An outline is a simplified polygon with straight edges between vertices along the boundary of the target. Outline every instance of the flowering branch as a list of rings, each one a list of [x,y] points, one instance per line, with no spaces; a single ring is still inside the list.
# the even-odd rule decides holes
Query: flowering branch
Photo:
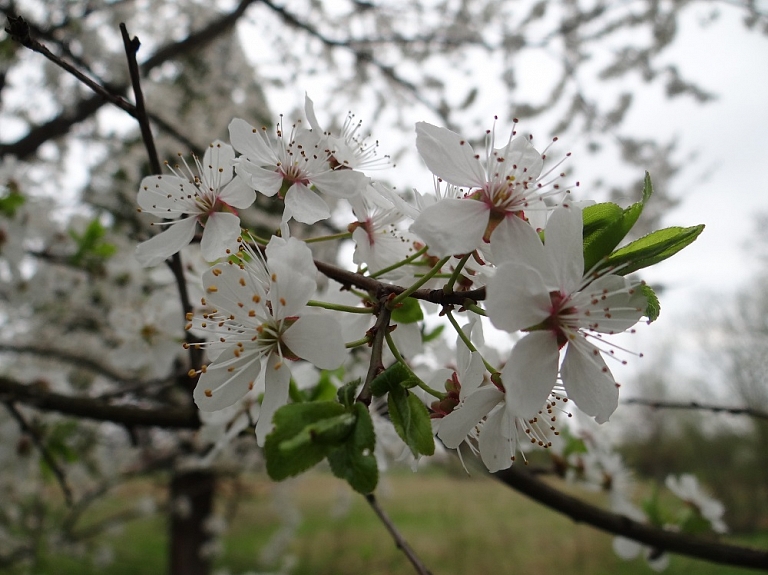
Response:
[[[396,545],[405,555],[420,575],[431,575],[431,573],[419,558],[414,551],[409,545],[383,510],[379,505],[373,493],[365,495],[366,500],[389,532],[394,540]]]
[[[637,405],[646,406],[655,409],[701,410],[717,413],[725,413],[733,415],[745,415],[756,418],[768,420],[768,414],[764,411],[747,407],[742,408],[736,407],[729,407],[713,404],[706,404],[695,401],[685,402],[681,402],[661,400],[655,400],[640,398],[627,398],[621,402],[628,405]]]
[[[516,466],[494,473],[495,478],[513,489],[550,508],[569,517],[576,522],[583,522],[601,530],[637,541],[658,549],[726,565],[731,565],[768,571],[768,551],[718,542],[708,539],[660,529],[634,521],[623,515],[607,511],[564,493]]]

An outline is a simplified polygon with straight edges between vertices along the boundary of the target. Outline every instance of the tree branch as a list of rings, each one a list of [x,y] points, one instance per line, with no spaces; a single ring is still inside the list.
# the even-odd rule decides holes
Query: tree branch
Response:
[[[514,465],[508,469],[495,473],[494,477],[508,486],[542,504],[569,517],[576,522],[582,522],[604,531],[634,540],[660,550],[685,555],[720,564],[737,566],[768,571],[768,551],[724,543],[713,540],[660,529],[634,521],[624,516],[604,510],[564,493]]]
[[[649,407],[653,409],[664,409],[695,410],[710,411],[716,413],[725,413],[735,415],[745,415],[756,418],[768,420],[768,413],[763,411],[747,407],[742,408],[736,407],[729,407],[713,404],[700,403],[696,401],[684,402],[661,400],[655,400],[640,398],[629,398],[622,400],[622,404],[633,405],[640,405]]]
[[[198,429],[201,425],[196,408],[179,408],[173,407],[145,408],[123,405],[112,405],[99,398],[76,397],[44,390],[38,386],[19,383],[6,377],[0,377],[0,401],[15,401],[41,410],[58,412],[66,415],[102,421],[108,421],[127,426],[152,426],[182,429]]]
[[[397,547],[404,553],[415,569],[421,575],[431,575],[431,573],[416,554],[377,502],[375,497],[372,493],[364,496],[366,500],[384,525],[394,540]]]
[[[43,124],[30,129],[28,134],[15,142],[6,144],[0,144],[0,158],[6,155],[12,155],[23,160],[34,154],[41,145],[48,141],[67,134],[72,127],[90,117],[108,101],[106,95],[102,93],[82,99],[72,108],[62,111],[58,116]],[[211,43],[234,26],[243,14],[248,6],[257,0],[242,0],[236,9],[199,30],[193,32],[183,40],[167,44],[159,49],[140,66],[141,74],[145,75],[155,68],[172,59],[180,57],[191,51],[199,49]],[[128,86],[122,85],[113,85],[107,93],[113,98],[127,90]],[[188,138],[179,138],[179,134],[171,134],[186,143],[190,142]],[[27,36],[19,41],[30,39],[27,26]],[[21,28],[14,30],[21,35]],[[129,106],[133,106],[123,100]]]

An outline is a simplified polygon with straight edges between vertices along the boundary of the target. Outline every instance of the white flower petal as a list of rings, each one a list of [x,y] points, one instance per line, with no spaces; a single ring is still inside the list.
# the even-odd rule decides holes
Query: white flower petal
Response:
[[[312,252],[306,243],[295,238],[287,238],[273,236],[270,241],[266,249],[266,255],[271,270],[278,272],[285,270],[289,270],[302,272],[314,281],[317,275],[317,270],[313,258]]]
[[[581,210],[575,207],[566,208],[561,206],[554,210],[548,222],[545,232],[545,250],[557,282],[557,286],[563,293],[570,294],[577,290],[581,283],[584,272],[583,245],[582,231],[583,227],[582,214]]]
[[[438,436],[445,446],[452,449],[458,448],[461,443],[466,440],[469,433],[490,411],[504,399],[504,394],[494,386],[488,386],[479,389],[470,395],[452,412],[441,419]]]
[[[206,150],[201,165],[202,169],[200,174],[202,181],[206,183],[211,187],[215,189],[220,189],[229,183],[234,174],[233,170],[235,155],[234,149],[229,145],[216,139]]]
[[[289,394],[289,385],[291,373],[287,363],[279,358],[276,354],[271,354],[264,369],[265,385],[265,391],[255,431],[258,445],[263,447],[267,435],[271,432],[273,425],[272,421],[275,411],[287,403]]]
[[[136,249],[135,256],[141,265],[145,267],[155,266],[179,251],[191,242],[194,236],[197,223],[196,218],[190,217],[168,224],[168,228],[161,233],[138,245]]]
[[[149,176],[142,179],[137,198],[137,202],[142,211],[165,218],[172,219],[176,218],[183,213],[189,213],[191,203],[188,198],[197,194],[195,186],[188,181],[175,176]]]
[[[244,180],[240,177],[234,177],[221,191],[219,195],[219,199],[228,205],[238,209],[244,209],[252,205],[256,198],[256,194],[254,190],[246,184]]]
[[[195,402],[200,410],[208,412],[220,410],[233,405],[247,394],[253,386],[261,371],[261,361],[260,356],[257,352],[243,353],[238,358],[234,353],[236,346],[232,346],[223,351],[216,360],[207,367],[206,372],[201,375],[193,394]]]
[[[369,178],[359,171],[348,169],[331,170],[315,175],[311,177],[311,183],[315,185],[319,191],[334,197],[343,198],[349,198],[362,193],[366,189],[370,182]]]
[[[462,187],[483,187],[486,178],[484,171],[471,146],[455,132],[420,121],[416,126],[417,138],[416,143],[418,151],[428,167],[433,174],[451,184]]]
[[[265,169],[249,161],[240,158],[236,165],[236,172],[238,177],[242,178],[247,185],[268,197],[272,197],[279,192],[283,184],[283,175],[272,169]]]
[[[505,148],[497,150],[497,156],[505,159],[505,165],[516,166],[506,173],[514,177],[516,181],[530,181],[538,178],[543,167],[543,160],[540,152],[537,151],[531,143],[528,138],[519,136],[512,139]]]
[[[507,262],[498,267],[496,274],[488,281],[486,306],[487,312],[494,326],[511,333],[537,325],[550,316],[552,304],[548,289],[538,271],[530,266]]]
[[[266,293],[263,284],[248,273],[248,268],[244,269],[224,261],[212,267],[203,274],[203,285],[206,290],[206,297],[208,304],[223,314],[229,316],[233,316],[240,325],[257,327],[269,314],[265,306],[266,300]],[[258,304],[254,299],[259,300]]]
[[[575,338],[569,341],[565,358],[561,367],[561,375],[565,389],[569,398],[585,413],[594,417],[598,423],[605,423],[617,407],[619,393],[613,376],[601,356],[597,348],[591,344],[580,334],[574,334]]]
[[[424,209],[409,229],[424,240],[430,248],[430,252],[442,257],[457,254],[469,253],[481,246],[489,220],[489,207],[482,202],[468,199],[444,199]]]
[[[229,125],[230,142],[237,151],[256,164],[263,165],[275,165],[279,162],[277,156],[270,145],[263,131],[254,129],[250,124],[243,120],[236,118],[231,121]]]
[[[481,429],[479,440],[480,454],[483,462],[491,473],[509,468],[512,464],[518,446],[516,429],[514,420],[503,406],[491,413]]]
[[[237,252],[238,246],[237,239],[240,235],[241,230],[239,217],[229,212],[215,212],[208,217],[203,232],[201,243],[201,252],[204,259],[209,262],[226,256],[228,248],[233,253]]]
[[[336,369],[343,363],[347,356],[347,351],[345,347],[340,325],[336,319],[322,314],[304,314],[290,327],[284,332],[282,339],[292,352],[322,369]]]
[[[287,217],[293,217],[296,221],[307,224],[312,224],[330,217],[330,211],[326,203],[319,195],[312,191],[306,186],[302,184],[295,184],[286,192],[285,201],[285,212],[283,218],[287,221]]]
[[[506,393],[506,405],[512,414],[527,420],[535,416],[543,407],[556,382],[559,362],[559,351],[555,333],[548,331],[537,331],[528,334],[516,343],[511,352],[509,359],[502,370],[501,377]]]
[[[491,236],[490,244],[493,261],[497,266],[508,261],[528,265],[537,269],[545,279],[545,283],[549,286],[553,283],[553,278],[548,265],[544,246],[538,234],[530,224],[515,215],[506,218],[496,227]]]

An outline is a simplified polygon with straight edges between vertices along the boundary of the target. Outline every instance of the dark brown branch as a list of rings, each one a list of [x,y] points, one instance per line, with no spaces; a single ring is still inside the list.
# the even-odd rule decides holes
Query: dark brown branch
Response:
[[[607,532],[634,540],[660,550],[684,555],[720,564],[737,566],[768,571],[768,551],[724,543],[714,540],[660,529],[634,521],[624,516],[604,510],[564,493],[516,466],[493,474],[495,478],[517,491],[550,508],[569,517],[576,522],[582,522]]]
[[[372,293],[395,294],[400,294],[408,288],[400,286],[384,283],[372,278],[361,275],[315,259],[315,264],[318,270],[326,276],[346,286],[354,286]],[[462,305],[468,300],[475,302],[484,300],[486,296],[485,287],[467,291],[460,291],[447,294],[441,289],[419,289],[409,297],[441,305]]]
[[[99,398],[78,397],[47,391],[40,386],[23,384],[4,377],[0,377],[0,401],[15,401],[41,410],[58,412],[66,415],[101,421],[108,421],[127,426],[151,426],[181,429],[197,429],[201,425],[196,408],[157,407],[145,408],[123,405],[112,405]]]
[[[662,400],[653,400],[641,398],[629,398],[622,400],[622,404],[633,405],[640,405],[649,407],[653,409],[701,410],[717,413],[725,413],[733,415],[745,415],[756,418],[768,420],[768,413],[756,409],[745,407],[727,407],[722,405],[701,403],[694,401],[686,402],[682,402]]]
[[[28,134],[15,142],[0,145],[0,157],[11,155],[23,160],[36,153],[40,146],[50,140],[66,135],[73,126],[91,117],[108,101],[103,94],[96,94],[80,100],[74,107],[63,111],[56,117],[46,123],[32,128]],[[232,28],[243,14],[248,6],[257,0],[242,0],[239,6],[232,12],[212,22],[207,26],[190,34],[187,38],[178,42],[172,42],[159,49],[140,66],[143,75],[171,59],[180,57],[187,53],[201,48],[216,40],[222,34]],[[128,86],[115,85],[107,92],[113,97],[126,91]],[[189,142],[188,138],[177,137],[181,142]],[[25,37],[19,39],[26,41]]]
[[[139,66],[136,57],[140,44],[139,38],[135,37],[131,39],[124,23],[119,24],[128,63],[129,73],[134,94],[135,104],[135,113],[131,115],[138,121],[143,141],[147,150],[148,157],[153,174],[161,174],[161,167],[145,106],[143,94],[141,87]]]
[[[63,493],[67,506],[72,506],[73,502],[73,497],[71,489],[68,484],[65,473],[56,460],[44,444],[43,439],[35,428],[28,423],[12,402],[9,401],[4,404],[24,433],[28,434],[39,451],[42,457],[54,475]]]
[[[365,495],[366,500],[384,525],[394,540],[397,547],[404,553],[415,569],[421,575],[431,575],[431,573],[409,545],[383,510],[378,504],[373,493]]]
[[[386,307],[386,297],[381,297],[379,306],[378,317],[374,325],[368,333],[372,335],[371,342],[371,354],[369,367],[364,384],[356,400],[363,403],[367,406],[371,404],[372,394],[371,384],[374,379],[384,368],[382,357],[383,351],[383,346],[389,326],[391,314],[391,310]]]

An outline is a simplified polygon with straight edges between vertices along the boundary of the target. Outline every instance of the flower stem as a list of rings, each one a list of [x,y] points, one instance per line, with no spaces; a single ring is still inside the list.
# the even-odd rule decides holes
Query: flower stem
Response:
[[[462,257],[455,269],[451,275],[449,280],[443,288],[444,293],[448,294],[453,293],[453,287],[455,283],[458,279],[464,266],[468,260],[472,256],[471,252]]]
[[[348,350],[349,349],[356,347],[360,347],[364,345],[366,345],[370,342],[370,338],[367,336],[357,340],[346,343],[345,346]]]
[[[390,301],[387,305],[390,309],[394,309],[395,306],[403,302],[408,297],[426,283],[434,276],[439,273],[440,269],[450,260],[450,256],[447,256],[436,263],[429,272],[404,291]]]
[[[439,392],[430,387],[417,376],[406,362],[398,350],[390,333],[386,333],[386,340],[389,348],[396,360],[404,366],[412,378],[418,382],[416,385],[430,395],[439,399],[444,399],[447,395],[447,394]]]
[[[373,308],[369,307],[346,306],[346,305],[332,303],[313,300],[309,300],[306,305],[313,307],[318,307],[331,310],[344,312],[348,313],[365,314],[373,313]]]
[[[461,328],[450,310],[445,313],[460,338],[471,352],[479,352],[467,335]],[[494,367],[480,354],[480,356],[487,370],[492,374],[498,373],[498,370]]]
[[[352,237],[352,233],[348,232],[343,232],[341,233],[333,234],[311,238],[302,241],[306,243],[314,243],[326,241],[330,241],[340,239],[347,239]]]
[[[410,256],[401,261],[384,268],[374,273],[370,274],[370,277],[375,278],[379,277],[389,272],[399,268],[410,263],[422,255],[428,250],[427,246],[425,246]]]

